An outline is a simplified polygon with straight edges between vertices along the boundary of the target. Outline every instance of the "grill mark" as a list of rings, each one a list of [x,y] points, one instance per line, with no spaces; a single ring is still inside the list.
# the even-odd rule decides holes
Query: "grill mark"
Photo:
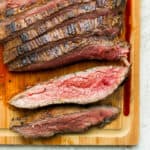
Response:
[[[37,12],[35,10],[34,8],[32,11],[32,9],[27,12],[23,14],[18,17],[14,17],[14,19],[7,20],[5,23],[4,22],[2,23],[7,25],[5,26],[8,26],[8,28],[3,27],[4,32],[3,30],[2,34],[0,31],[0,38],[3,42],[4,39],[5,41],[10,39],[11,38],[18,35],[17,34],[17,33],[21,34],[20,33],[22,30],[28,28],[26,27],[37,25],[35,24],[39,23],[44,20],[49,16],[55,13],[72,5],[88,2],[92,1],[90,0],[78,0],[74,1],[70,0],[58,0],[54,2],[50,1],[52,2],[47,3],[47,4],[37,8],[36,9],[42,8],[40,9],[42,10]],[[102,4],[96,5],[101,8],[114,9],[116,10],[117,9],[123,10],[123,6],[125,6],[125,0],[119,0],[117,1],[122,1],[118,4],[114,3],[114,0],[105,0],[105,5],[100,6]],[[14,29],[15,30],[9,30],[9,25],[13,22],[15,25],[15,27],[19,25],[19,27]],[[47,9],[50,7],[49,5],[51,4],[51,9]],[[88,6],[86,6],[85,9],[88,10]],[[33,13],[34,11],[37,13]],[[60,1],[62,2],[60,3],[59,1]],[[41,9],[43,8],[45,8],[45,9]],[[97,0],[92,0],[95,1]],[[13,32],[13,36],[12,34]],[[60,5],[57,5],[58,4]]]
[[[120,59],[122,57],[127,57],[127,54],[128,52],[122,54],[119,48],[119,47],[122,48],[129,50],[129,45],[125,42],[123,42],[116,40],[111,41],[113,40],[104,39],[93,36],[89,38],[80,38],[69,41],[62,42],[54,46],[48,46],[40,50],[27,55],[22,58],[24,59],[20,58],[15,60],[11,63],[8,65],[10,70],[15,70],[20,69],[27,66],[31,64],[35,64],[53,61],[57,61],[56,58],[60,58],[64,56],[70,54],[68,53],[75,52],[80,53],[82,48],[82,46],[84,50],[86,46],[94,45],[99,45],[103,47],[109,47],[109,50],[105,50],[105,52],[104,54],[102,53],[101,59],[111,52],[112,52],[113,49],[117,49],[118,53],[118,58],[116,59]],[[94,55],[89,57],[95,59],[100,59],[100,56],[96,56],[99,58],[94,57]],[[26,63],[25,65],[23,61],[27,62]],[[86,56],[85,57],[85,59],[88,59]],[[84,57],[81,58],[84,59]],[[55,65],[52,66],[55,67]],[[67,62],[70,63],[72,62]],[[62,65],[64,64],[59,64]],[[105,59],[107,59],[106,57]],[[114,59],[113,57],[112,59]]]
[[[5,6],[7,7],[2,11],[2,9],[0,13],[0,18],[4,20],[5,19],[9,18],[9,19],[17,15],[22,15],[22,14],[27,12],[28,11],[34,11],[35,7],[42,8],[45,4],[45,6],[51,3],[53,6],[54,4],[54,2],[51,1],[50,3],[50,0],[37,0],[34,2],[29,3],[14,7],[9,6]],[[62,8],[66,5],[69,4],[76,3],[76,1],[73,1],[73,2],[69,0],[57,0],[55,3],[55,5],[59,8],[61,9]],[[88,1],[86,0],[77,0],[77,2]],[[44,11],[43,13],[45,13]]]
[[[60,26],[60,27],[49,32],[39,37],[34,40],[29,41],[29,42],[24,44],[17,47],[10,51],[4,51],[4,55],[3,53],[4,58],[4,62],[7,63],[11,61],[17,57],[18,56],[20,56],[28,52],[30,52],[45,45],[46,44],[50,43],[55,42],[62,39],[67,38],[78,36],[83,34],[87,34],[91,32],[94,34],[94,32],[101,35],[107,35],[111,36],[114,34],[116,35],[118,32],[117,33],[113,33],[113,27],[117,26],[117,27],[120,31],[121,27],[121,23],[122,25],[121,18],[123,16],[102,16],[102,20],[103,21],[99,22],[99,17],[97,17],[93,14],[91,14],[91,16],[89,15],[84,18],[85,19],[78,20],[78,18],[75,18],[79,21],[75,22],[73,22],[65,23],[67,24],[63,27]],[[19,53],[14,57],[15,56],[10,54],[13,53],[14,53],[15,49],[17,50],[18,49],[22,51],[21,55],[19,55]],[[90,18],[92,19],[87,19],[87,17]],[[71,23],[72,25],[69,24]],[[32,43],[34,42],[35,44]],[[70,34],[71,32],[71,36]]]
[[[19,42],[21,44],[33,39],[53,29],[59,25],[60,24],[70,19],[86,13],[92,12],[92,11],[96,10],[96,3],[94,2],[90,2],[92,3],[85,3],[78,6],[73,6],[73,7],[66,10],[61,11],[56,15],[51,18],[52,19],[47,19],[47,21],[41,23],[35,27],[30,28],[26,30],[21,33],[14,39],[7,41],[5,45],[5,50],[9,50],[17,46]],[[88,11],[87,8],[84,9],[83,7],[88,7]],[[105,11],[101,10],[103,11],[101,12],[105,14]],[[12,41],[18,41],[17,43]]]
[[[1,40],[5,40],[3,39],[7,38],[7,40],[12,37],[12,33],[15,34],[20,31],[27,28],[28,27],[35,24],[36,22],[36,24],[41,21],[45,19],[49,16],[65,8],[75,4],[78,4],[91,1],[92,0],[78,0],[74,1],[68,0],[57,0],[56,2],[52,1],[38,8],[36,8],[28,12],[27,12],[21,16],[16,19],[16,17],[15,17],[11,20],[6,20],[6,22],[3,22],[4,26],[5,34],[1,35],[0,38]],[[12,31],[9,27],[11,23],[15,24],[15,27]],[[41,9],[41,11],[36,12],[36,9]],[[56,4],[59,3],[59,5]]]

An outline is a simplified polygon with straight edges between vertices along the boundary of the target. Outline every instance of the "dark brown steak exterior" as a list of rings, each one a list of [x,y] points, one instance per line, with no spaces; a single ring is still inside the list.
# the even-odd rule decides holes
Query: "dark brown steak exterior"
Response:
[[[62,9],[71,5],[78,4],[84,2],[92,1],[90,0],[55,0],[45,0],[45,3],[43,0],[43,4],[45,5],[40,5],[36,7],[34,7],[30,10],[26,11],[25,13],[21,14],[18,16],[14,16],[13,18],[9,19],[5,18],[4,21],[1,22],[0,35],[0,40],[2,40],[10,36],[14,36],[16,31],[22,30],[29,27],[30,26],[41,21],[45,19],[49,16]]]
[[[105,15],[110,12],[105,9],[99,8],[97,8],[96,3],[97,2],[93,1],[92,2],[74,5],[70,6],[70,7],[60,11],[54,15],[53,15],[49,18],[45,19],[47,20],[40,23],[35,26],[30,27],[23,31],[14,38],[13,38],[6,43],[4,49],[6,50],[10,50],[15,47],[22,44],[23,43],[33,39],[53,29],[58,25],[59,25],[65,21],[69,20],[72,18],[74,18],[82,15],[86,13],[86,15],[89,15],[87,14],[96,10],[96,9],[100,11],[101,13],[99,14],[103,15],[103,14]]]
[[[1,27],[2,25],[0,32],[0,39],[2,40],[13,34],[13,36],[16,31],[24,30],[23,29],[28,27],[36,23],[45,19],[49,16],[56,12],[57,12],[62,9],[71,5],[91,1],[91,0],[54,0],[49,1],[51,2],[46,3],[47,0],[45,0],[43,3],[45,2],[46,4],[34,8],[22,14],[18,17],[14,17],[14,19],[8,20],[5,21],[7,22],[2,22]],[[121,6],[125,6],[125,0],[104,0],[106,1],[97,0],[96,2],[99,7],[111,9],[117,9],[121,7]],[[10,10],[9,12],[10,16],[11,14],[13,10]]]
[[[79,39],[75,38],[75,39],[71,41],[67,41],[59,43],[58,42],[56,46],[52,47],[49,46],[43,47],[39,51],[29,54],[22,58],[17,59],[12,62],[8,65],[10,71],[31,71],[54,68],[73,63],[78,61],[85,60],[111,60],[109,61],[115,60],[119,60],[124,57],[125,58],[127,58],[129,51],[129,44],[126,42],[120,41],[116,39],[117,40],[108,40],[107,38],[91,37],[86,37],[88,38],[83,38]]]
[[[118,15],[116,16],[112,15],[106,16],[99,16],[97,12],[87,16],[86,15],[79,19],[77,18],[71,20],[64,25],[61,26],[37,38],[15,48],[9,51],[4,51],[4,62],[7,63],[11,61],[17,57],[20,56],[24,55],[24,54],[29,52],[34,51],[39,48],[47,44],[52,44],[52,42],[55,42],[62,39],[74,37],[83,35],[84,34],[94,34],[107,36],[107,35],[111,37],[118,35],[121,29],[122,23],[122,16]]]
[[[101,125],[103,126],[107,124],[113,120],[119,115],[120,111],[118,108],[109,106],[96,106],[98,107],[93,107],[86,109],[80,108],[71,110],[71,108],[65,108],[63,113],[60,113],[63,111],[59,109],[55,111],[56,111],[60,111],[59,114],[55,115],[54,116],[55,112],[54,113],[52,117],[51,112],[51,110],[46,112],[46,113],[38,115],[33,116],[37,119],[31,118],[33,119],[24,118],[19,121],[17,119],[17,122],[21,122],[13,125],[12,125],[11,129],[19,133],[26,138],[33,138],[50,137],[60,133],[78,133],[86,131],[92,126]],[[27,124],[26,122],[28,121],[23,121],[27,119],[31,121]]]

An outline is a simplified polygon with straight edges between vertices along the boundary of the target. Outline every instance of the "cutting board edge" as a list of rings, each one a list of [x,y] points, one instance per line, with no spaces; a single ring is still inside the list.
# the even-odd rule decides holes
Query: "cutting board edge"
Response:
[[[132,120],[133,119],[131,123],[134,123],[135,126],[132,125],[129,131],[121,137],[120,136],[112,137],[110,135],[111,140],[108,140],[108,137],[104,138],[105,137],[94,137],[96,138],[88,137],[80,137],[79,135],[79,139],[75,139],[73,136],[71,140],[70,137],[66,138],[66,136],[63,140],[63,136],[53,138],[52,140],[51,138],[51,142],[43,143],[41,143],[38,141],[34,143],[30,141],[23,142],[23,139],[18,136],[16,137],[11,137],[13,138],[8,137],[0,136],[0,144],[5,145],[3,144],[18,145],[24,145],[22,144],[31,145],[137,145],[139,142],[139,119],[140,121],[139,114],[139,70],[140,72],[139,63],[140,57],[139,53],[140,41],[140,0],[138,2],[134,0],[132,2],[132,14],[134,18],[133,17],[132,24],[133,29],[132,31],[133,33],[132,38],[135,40],[131,42],[135,43],[134,44],[133,49],[136,49],[136,56],[133,52],[131,57],[131,59],[133,63],[132,66],[133,75],[134,77],[132,81],[133,82],[132,87],[132,92],[133,90],[132,96],[134,99],[132,102],[132,106],[130,107],[133,107],[134,115],[132,116]],[[135,15],[136,17],[136,22],[135,19]],[[61,143],[60,141],[61,139]]]

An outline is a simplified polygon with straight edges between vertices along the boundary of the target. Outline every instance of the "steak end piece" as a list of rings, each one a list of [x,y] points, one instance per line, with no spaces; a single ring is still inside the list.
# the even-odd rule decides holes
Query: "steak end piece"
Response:
[[[63,108],[63,111],[59,109],[58,111],[60,111],[59,114],[51,116],[52,111],[50,110],[39,115],[38,113],[33,117],[37,119],[34,119],[31,117],[18,119],[17,117],[17,122],[20,122],[16,124],[16,120],[14,120],[15,124],[11,126],[11,129],[16,132],[22,135],[23,137],[28,138],[40,138],[51,137],[57,134],[64,133],[81,133],[88,130],[89,128],[93,126],[100,125],[101,127],[109,123],[113,120],[119,115],[120,111],[118,108],[110,106],[100,106],[94,107],[96,106],[93,107],[84,109],[82,108],[78,108],[73,110],[72,111],[70,107],[66,108],[67,107]],[[53,112],[57,114],[57,108],[55,108],[55,111],[53,108]],[[30,122],[24,121],[26,120],[30,120]]]
[[[96,102],[105,98],[114,92],[125,79],[127,76],[130,67],[122,66],[100,66],[98,67],[92,68],[87,70],[63,76],[56,79],[52,79],[46,82],[41,83],[36,85],[29,89],[17,95],[10,100],[9,103],[14,106],[19,108],[30,109],[34,109],[39,107],[43,107],[48,105],[59,104],[69,103],[82,104],[87,104]]]

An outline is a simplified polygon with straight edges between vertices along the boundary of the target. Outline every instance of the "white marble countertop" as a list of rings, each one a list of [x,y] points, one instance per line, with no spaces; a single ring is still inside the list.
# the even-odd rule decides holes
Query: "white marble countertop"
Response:
[[[98,149],[107,150],[126,150],[130,149],[137,150],[150,150],[150,79],[149,81],[150,77],[150,0],[141,0],[141,23],[142,21],[141,28],[141,71],[140,75],[141,85],[141,102],[140,106],[141,118],[140,137],[140,141],[138,146],[130,147],[42,147],[44,146],[38,147],[33,147],[27,146],[27,147],[7,146],[2,146],[1,145],[0,150],[17,150],[21,149],[30,150],[30,149],[35,150],[50,150],[48,149],[55,150],[59,150],[57,149],[63,150],[67,150],[65,149],[72,150],[78,149],[81,150],[100,150]]]

